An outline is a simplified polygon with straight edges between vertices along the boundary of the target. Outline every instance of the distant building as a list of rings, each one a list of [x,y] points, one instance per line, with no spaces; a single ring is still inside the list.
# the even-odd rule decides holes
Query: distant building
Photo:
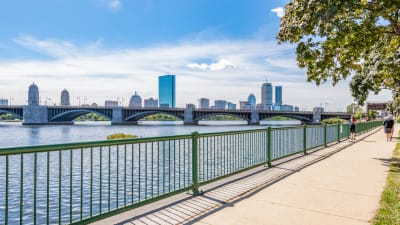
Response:
[[[105,106],[108,107],[117,107],[118,105],[118,101],[110,100],[106,100],[105,102]]]
[[[282,86],[275,86],[275,105],[280,106],[283,104],[282,99]]]
[[[199,101],[199,108],[202,109],[206,109],[210,108],[210,100],[207,98],[200,98]]]
[[[37,105],[35,106],[39,105],[39,91],[38,87],[34,82],[33,84],[29,86],[28,97],[28,105]]]
[[[281,105],[274,105],[272,108],[273,111],[281,111]]]
[[[264,108],[262,104],[260,103],[256,105],[256,110],[264,110]]]
[[[190,108],[194,110],[195,109],[195,105],[194,104],[188,103],[187,105],[186,103],[186,108]]]
[[[93,107],[97,107],[98,106],[97,103],[92,103],[91,106]]]
[[[313,108],[313,112],[324,112],[324,108],[319,106],[317,106]]]
[[[227,101],[225,100],[216,100],[214,101],[215,107],[215,109],[226,109]]]
[[[171,106],[168,104],[163,104],[159,103],[159,108],[168,108]]]
[[[8,104],[8,99],[0,99],[0,106],[7,106]]]
[[[236,110],[236,104],[235,104],[231,102],[227,102],[227,109],[230,110]]]
[[[159,101],[160,107],[166,108],[165,107],[171,108],[175,108],[176,106],[176,80],[175,75],[162,75],[164,76],[159,76],[159,87],[158,91],[159,97]]]
[[[61,101],[60,105],[65,106],[69,106],[70,104],[70,97],[69,93],[65,88],[61,93]]]
[[[142,107],[142,100],[140,96],[136,94],[138,93],[135,90],[135,94],[131,96],[129,104],[129,107]]]
[[[286,105],[281,105],[280,107],[280,111],[294,111],[294,107],[292,105],[288,105],[284,104]]]
[[[263,108],[266,110],[271,110],[272,108],[272,103],[273,105],[272,99],[273,95],[272,97],[273,88],[271,83],[263,83],[261,89],[261,97]]]
[[[294,109],[295,112],[299,112],[299,107],[297,106],[295,106]]]
[[[144,107],[151,108],[157,108],[158,106],[158,100],[153,98],[148,98],[150,99],[145,99],[144,102]]]
[[[254,94],[250,94],[248,97],[248,101],[246,101],[250,104],[250,108],[252,109],[255,109],[256,107],[256,99]]]
[[[250,110],[251,108],[251,104],[247,101],[240,101],[239,104],[239,108],[242,110]]]

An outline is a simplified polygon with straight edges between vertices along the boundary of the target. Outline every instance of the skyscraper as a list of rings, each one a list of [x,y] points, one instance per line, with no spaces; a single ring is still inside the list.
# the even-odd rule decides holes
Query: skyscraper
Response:
[[[255,95],[251,93],[248,97],[248,103],[250,104],[251,108],[251,109],[255,109],[256,107],[256,100]]]
[[[261,90],[262,104],[264,110],[270,110],[272,107],[272,94],[273,88],[271,83],[263,83],[262,86]]]
[[[135,90],[135,94],[131,96],[129,104],[129,107],[142,107],[142,100],[140,96],[136,94],[138,93]]]
[[[275,86],[275,105],[280,106],[283,104],[282,99],[282,86]]]
[[[38,87],[34,82],[33,84],[29,86],[28,97],[28,105],[35,105],[35,106],[39,105],[39,92]]]
[[[175,75],[162,75],[164,76],[159,76],[159,87],[158,91],[159,95],[159,103],[160,107],[164,107],[175,108],[176,106],[176,88]]]
[[[70,97],[69,93],[65,88],[61,93],[61,104],[59,105],[69,106],[70,104]]]

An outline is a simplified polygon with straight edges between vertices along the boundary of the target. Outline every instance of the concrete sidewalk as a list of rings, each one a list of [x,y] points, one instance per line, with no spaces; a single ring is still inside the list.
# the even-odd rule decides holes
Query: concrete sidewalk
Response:
[[[309,167],[305,168],[290,176],[232,205],[199,220],[196,224],[287,224],[320,224],[345,225],[368,224],[379,206],[380,196],[384,188],[390,161],[395,145],[396,138],[391,142],[387,142],[382,130],[338,153]]]
[[[97,222],[96,224],[198,224],[202,225],[241,224],[246,225],[257,224],[347,224],[351,225],[368,224],[379,205],[380,196],[384,187],[393,150],[398,139],[394,137],[392,142],[387,142],[382,129],[375,133],[358,136],[356,142],[344,141],[340,143],[282,163],[277,163],[271,168],[257,168],[244,174],[231,178],[213,186],[204,187],[205,193],[201,195],[193,197],[185,195],[176,196],[172,199],[168,199]],[[397,138],[397,128],[395,132]]]

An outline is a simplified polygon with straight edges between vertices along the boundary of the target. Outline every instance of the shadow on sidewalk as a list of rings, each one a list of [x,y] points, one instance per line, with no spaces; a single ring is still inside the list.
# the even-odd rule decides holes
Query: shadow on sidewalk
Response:
[[[382,162],[382,165],[389,167],[392,161],[392,158],[374,158],[372,159],[378,160]]]
[[[392,169],[391,167],[390,172],[396,173],[400,173],[400,158],[394,158],[392,161]]]

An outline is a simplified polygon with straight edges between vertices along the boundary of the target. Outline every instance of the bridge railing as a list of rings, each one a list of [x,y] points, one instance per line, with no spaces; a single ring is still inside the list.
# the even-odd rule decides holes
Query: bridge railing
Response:
[[[304,126],[288,128],[272,128],[229,132],[183,135],[166,137],[144,138],[39,146],[10,148],[0,149],[0,224],[53,224],[86,223],[119,213],[179,193],[189,191],[198,194],[200,186],[260,165],[271,165],[272,161],[295,154],[304,153],[313,148],[340,141],[349,135],[347,123],[342,125]],[[381,125],[381,121],[357,124],[357,132],[365,132]]]

